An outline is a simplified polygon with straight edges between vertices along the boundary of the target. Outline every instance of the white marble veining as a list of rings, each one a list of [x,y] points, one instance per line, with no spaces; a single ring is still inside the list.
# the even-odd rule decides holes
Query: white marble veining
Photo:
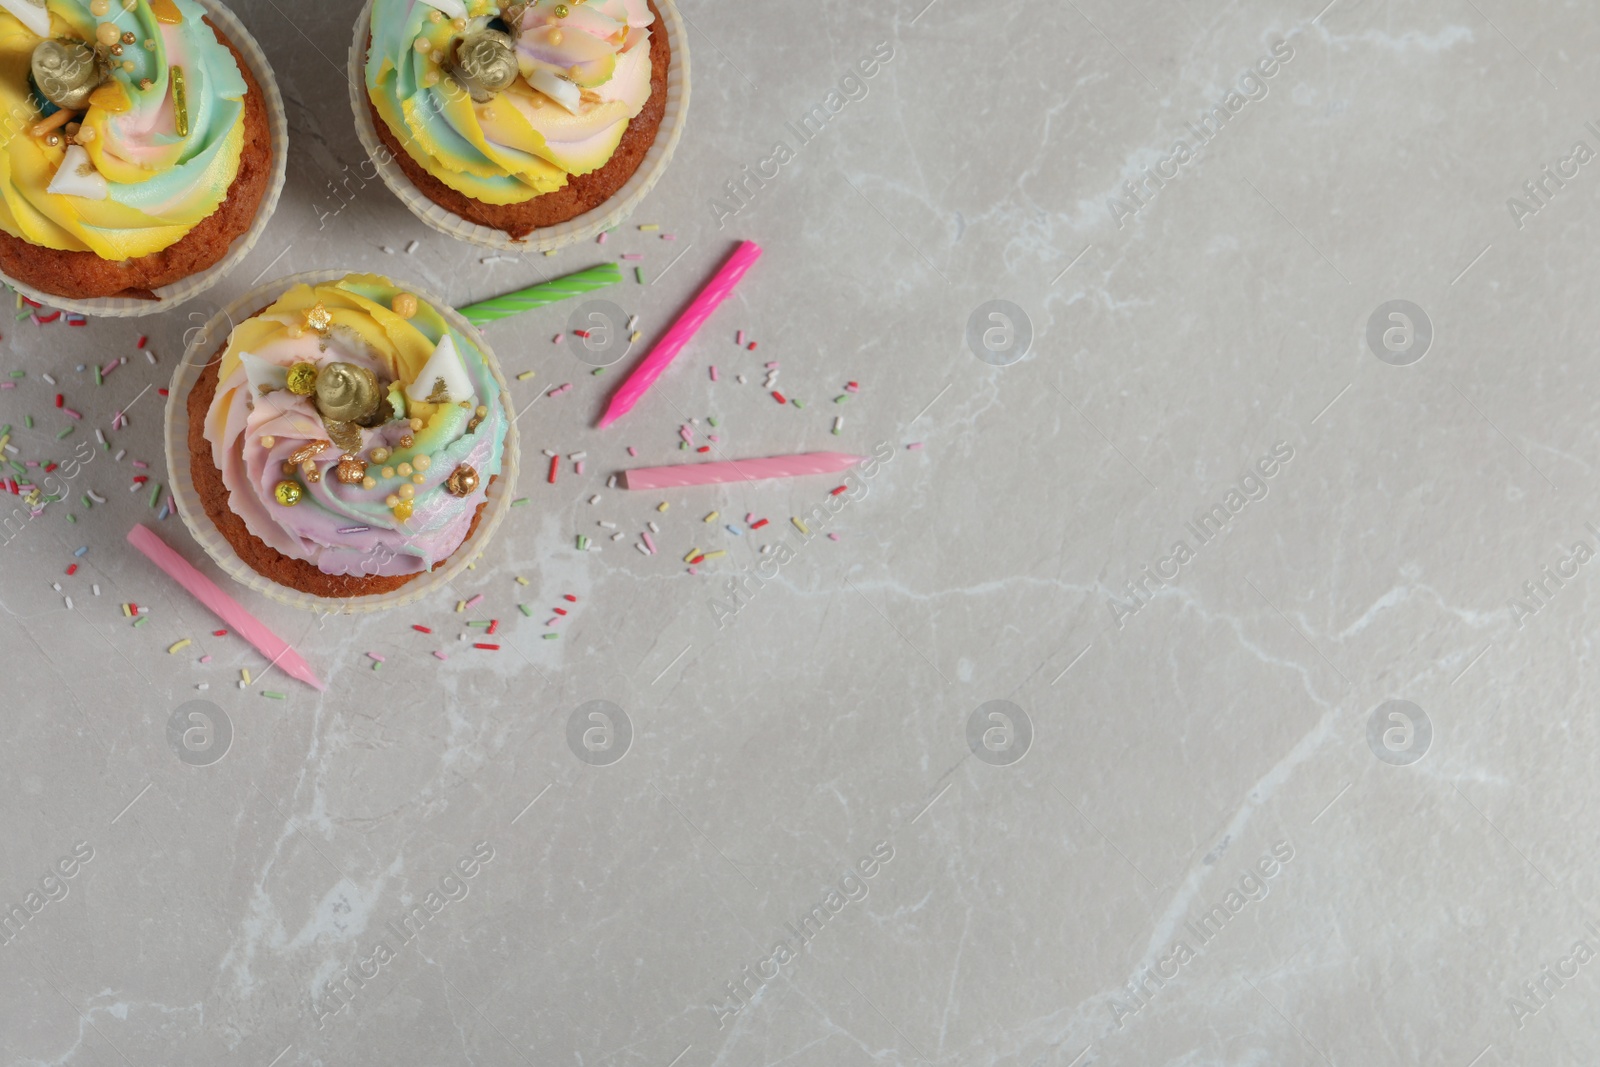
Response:
[[[673,164],[638,216],[606,242],[520,260],[448,242],[362,174],[340,63],[353,11],[299,0],[250,0],[237,9],[273,60],[292,120],[288,186],[268,232],[237,273],[201,300],[148,322],[0,328],[0,413],[20,461],[56,457],[129,411],[59,503],[0,543],[0,632],[9,669],[0,750],[0,905],[23,909],[0,936],[0,1063],[26,1065],[570,1064],[597,1067],[1401,1065],[1587,1067],[1599,1061],[1600,863],[1587,846],[1600,804],[1593,631],[1600,403],[1589,346],[1600,325],[1590,281],[1600,235],[1600,21],[1577,0],[1149,0],[740,6],[684,0],[695,69],[688,127]],[[142,520],[208,568],[176,517],[159,523],[136,473],[162,482],[160,396],[187,331],[260,278],[334,266],[383,271],[463,303],[632,252],[650,280],[606,292],[653,336],[741,237],[767,250],[727,305],[625,422],[591,428],[620,368],[598,378],[554,338],[573,309],[555,306],[488,328],[521,406],[526,498],[452,597],[379,617],[314,617],[247,595],[248,606],[300,648],[329,685],[321,695],[278,674],[127,547],[123,534]],[[729,457],[836,448],[884,457],[841,498],[826,479],[642,495],[605,487],[615,470],[681,460],[679,425]],[[173,711],[196,699],[230,736],[220,759],[169,740]],[[1418,321],[1373,316],[1397,299],[1418,306],[1433,336],[1417,360]],[[129,355],[101,385],[74,367]],[[85,416],[64,442],[56,391]],[[996,299],[1022,309],[1009,323],[974,313]],[[471,649],[492,617],[499,652]],[[727,550],[689,573],[688,550]],[[656,555],[632,547],[653,521]]]

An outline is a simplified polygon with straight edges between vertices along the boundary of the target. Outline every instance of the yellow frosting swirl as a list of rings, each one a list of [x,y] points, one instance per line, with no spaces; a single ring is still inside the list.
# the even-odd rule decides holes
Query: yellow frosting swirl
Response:
[[[412,159],[447,186],[486,204],[517,204],[565,186],[569,176],[588,174],[609,162],[629,124],[648,100],[651,87],[650,30],[654,17],[644,0],[543,0],[503,4],[494,0],[374,0],[365,78],[374,109]],[[489,93],[472,74],[482,66],[498,71],[508,61],[484,40],[491,33],[513,42],[516,73]]]
[[[69,139],[59,111],[37,94],[30,84],[31,55],[43,38],[9,10],[0,10],[0,229],[37,245],[67,251],[90,251],[104,259],[118,261],[147,255],[170,247],[219,207],[238,173],[244,138],[244,100],[248,88],[234,57],[202,19],[206,12],[193,0],[48,0],[49,36],[96,45],[109,76],[70,119],[80,126]]]

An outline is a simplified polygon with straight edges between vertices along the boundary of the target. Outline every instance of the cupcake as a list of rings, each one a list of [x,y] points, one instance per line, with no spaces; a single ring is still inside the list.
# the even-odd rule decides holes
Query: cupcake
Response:
[[[254,223],[273,177],[272,121],[262,87],[237,45],[194,0],[0,0],[0,239],[0,273],[40,293],[75,299],[118,296],[157,299],[154,291],[213,267]]]
[[[187,395],[187,450],[192,496],[242,564],[273,583],[317,597],[354,597],[390,593],[443,565],[474,537],[515,439],[494,358],[470,332],[452,325],[438,308],[384,277],[354,274],[319,284],[294,284],[269,305],[234,326],[222,347],[206,362]]]
[[[654,0],[544,0],[508,4],[497,0],[370,0],[370,15],[356,31],[365,41],[365,106],[382,150],[368,146],[383,163],[392,158],[412,187],[429,201],[465,221],[497,231],[514,240],[579,217],[610,200],[638,171],[656,140],[668,110],[669,72],[675,56],[659,10]]]

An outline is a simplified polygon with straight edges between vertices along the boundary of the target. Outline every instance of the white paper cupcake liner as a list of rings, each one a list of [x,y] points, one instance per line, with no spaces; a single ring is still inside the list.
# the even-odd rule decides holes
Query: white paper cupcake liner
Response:
[[[194,488],[188,442],[189,423],[187,398],[205,368],[236,324],[247,320],[297,284],[315,285],[340,280],[353,272],[326,270],[293,275],[258,286],[216,314],[191,340],[170,384],[165,427],[165,448],[170,489],[181,518],[194,538],[220,567],[241,584],[277,602],[320,613],[351,614],[375,612],[418,602],[442,590],[482,553],[504,519],[513,499],[518,473],[518,436],[510,389],[492,352],[478,331],[448,303],[418,287],[406,284],[406,289],[437,310],[453,328],[479,346],[499,387],[508,419],[501,470],[486,490],[487,504],[472,535],[438,568],[421,574],[392,592],[350,597],[325,597],[308,594],[273,581],[246,564],[213,524]]]
[[[372,0],[367,0],[357,20],[349,57],[348,84],[358,137],[385,184],[420,220],[441,233],[491,249],[520,253],[548,251],[593,238],[625,221],[648,195],[670,162],[683,131],[690,94],[688,35],[673,0],[655,0],[671,50],[664,115],[654,141],[637,170],[613,196],[591,210],[565,222],[537,229],[519,240],[498,229],[471,222],[437,204],[416,187],[378,139],[368,101],[365,73]]]
[[[23,295],[54,308],[99,317],[137,317],[165,312],[211,287],[231,271],[251,251],[271,218],[285,182],[288,141],[288,126],[282,98],[264,52],[236,16],[218,0],[197,0],[215,25],[234,44],[253,73],[265,97],[272,146],[271,176],[250,229],[234,239],[227,254],[210,268],[154,290],[157,299],[150,300],[127,297],[109,297],[77,299],[53,295],[0,274],[0,279]]]

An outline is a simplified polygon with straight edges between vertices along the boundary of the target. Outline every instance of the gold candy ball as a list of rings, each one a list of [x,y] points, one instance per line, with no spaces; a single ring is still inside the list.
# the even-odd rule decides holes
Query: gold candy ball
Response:
[[[568,17],[570,13],[566,4],[557,4],[553,11],[555,17],[559,19],[564,19]]]
[[[403,522],[412,517],[413,511],[413,504],[409,502],[403,501],[393,507],[392,512],[397,520]]]
[[[413,467],[410,463],[402,462],[396,466],[396,473],[402,477],[409,477],[413,472]]]
[[[391,456],[391,449],[381,446],[372,448],[369,453],[370,459],[374,462],[380,464],[384,463]]]
[[[401,448],[406,449],[413,447],[414,443],[414,437],[409,433],[401,436],[398,442]]]
[[[396,494],[402,501],[411,500],[415,494],[415,488],[410,482],[399,486]]]
[[[431,457],[425,454],[421,454],[414,457],[412,461],[413,468],[417,471],[426,471],[431,465]]]
[[[99,25],[96,30],[96,38],[99,43],[108,47],[120,41],[120,31],[113,23],[107,22]]]
[[[410,293],[403,292],[395,295],[391,302],[391,308],[395,314],[408,319],[412,317],[417,313],[419,306],[417,297]]]
[[[445,488],[450,495],[458,497],[464,497],[475,491],[479,484],[479,476],[476,470],[468,464],[463,463],[453,470],[446,481]]]
[[[366,464],[360,460],[352,457],[343,457],[338,463],[335,470],[335,476],[340,483],[350,485],[363,484],[366,477]]]
[[[362,478],[361,483],[362,488],[366,490],[371,490],[377,487],[377,480],[369,475]]]
[[[302,487],[294,481],[284,480],[276,484],[274,491],[274,496],[278,504],[285,506],[295,506],[301,501],[303,494]]]
[[[388,494],[385,499],[385,505],[390,508],[396,507],[401,502],[398,496],[394,494]]]
[[[307,362],[297,362],[291,366],[287,372],[287,379],[286,384],[289,391],[297,395],[308,396],[313,394],[316,390],[318,371],[314,364]]]

